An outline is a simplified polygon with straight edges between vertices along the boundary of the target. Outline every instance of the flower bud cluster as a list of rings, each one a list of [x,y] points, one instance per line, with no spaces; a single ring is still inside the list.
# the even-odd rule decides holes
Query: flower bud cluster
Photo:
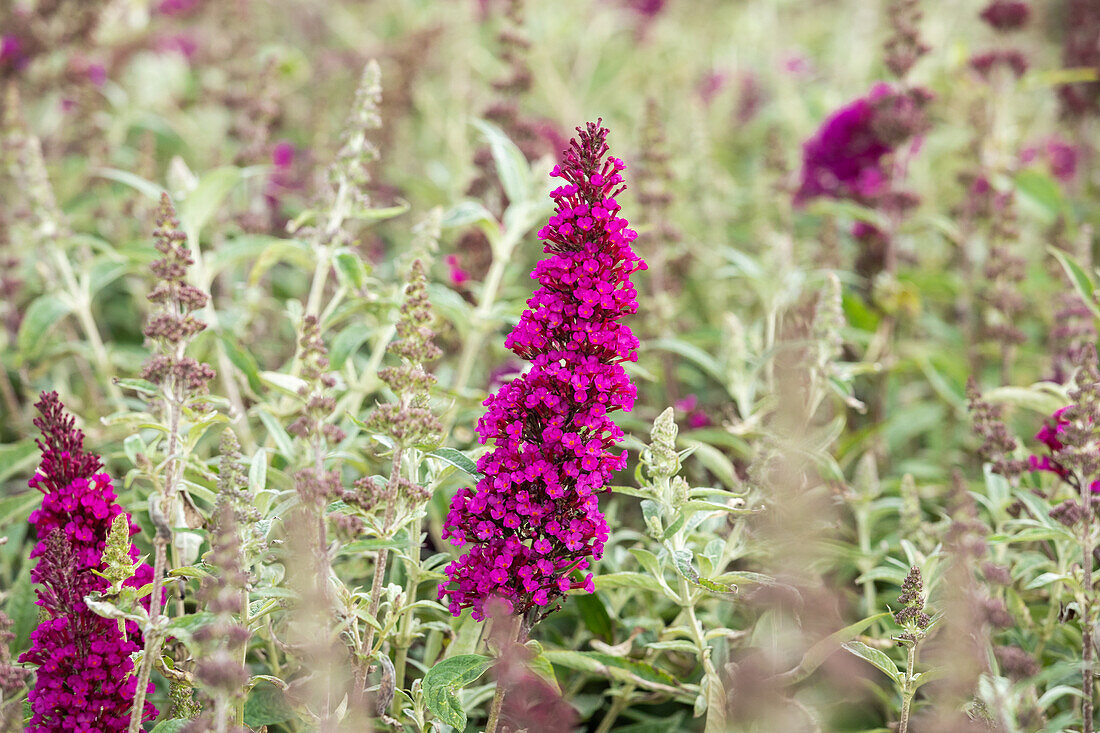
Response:
[[[424,369],[424,363],[438,358],[442,352],[434,343],[434,333],[430,326],[433,316],[426,289],[426,273],[422,261],[418,259],[413,262],[405,289],[405,298],[396,328],[399,339],[390,346],[390,352],[402,358],[402,365],[379,369],[379,378],[388,385],[397,397],[397,402],[378,405],[366,422],[370,430],[392,436],[396,444],[407,447],[439,442],[441,426],[429,406],[430,392],[436,381],[435,377]]]
[[[928,53],[930,48],[922,39],[919,31],[918,24],[922,16],[920,9],[920,0],[892,0],[887,9],[888,21],[893,32],[884,45],[886,65],[895,76],[900,79],[905,77],[920,57]]]
[[[630,247],[637,235],[619,214],[616,197],[622,190],[622,160],[607,157],[606,130],[598,123],[588,123],[550,174],[565,181],[551,193],[557,209],[539,233],[548,255],[531,273],[540,285],[505,343],[513,352],[532,363],[531,370],[506,384],[484,402],[488,410],[478,423],[479,440],[496,442],[493,450],[480,458],[477,465],[483,476],[475,488],[457,492],[444,526],[444,536],[457,546],[469,545],[464,554],[447,568],[448,582],[440,586],[440,597],[449,596],[449,610],[456,615],[471,607],[474,619],[483,619],[487,600],[500,597],[517,616],[550,605],[576,587],[593,591],[591,572],[582,582],[570,577],[601,556],[609,531],[596,499],[613,473],[625,466],[626,454],[611,451],[623,434],[608,415],[617,409],[631,410],[636,392],[621,363],[636,360],[637,340],[620,319],[637,311],[636,292],[629,276],[646,266]]]
[[[1009,32],[1021,29],[1026,25],[1030,17],[1031,10],[1029,4],[1021,0],[993,0],[980,12],[980,18],[999,32]]]
[[[304,318],[299,345],[299,357],[302,364],[302,376],[306,383],[297,391],[304,403],[298,417],[288,428],[288,432],[307,441],[325,440],[331,443],[339,443],[347,436],[343,430],[329,421],[335,411],[336,401],[331,392],[336,386],[336,378],[327,371],[329,365],[328,352],[321,335],[317,316],[309,315]]]
[[[1100,68],[1100,45],[1096,42],[1100,34],[1100,5],[1092,0],[1068,0],[1064,5],[1062,68],[1082,68],[1095,69]],[[1080,119],[1097,113],[1100,100],[1100,81],[1087,81],[1078,83],[1060,85],[1058,91],[1062,116],[1071,119]]]
[[[183,354],[186,346],[195,335],[205,329],[206,324],[195,316],[194,312],[206,306],[208,295],[185,281],[189,267],[194,263],[174,208],[167,194],[162,194],[156,216],[155,247],[164,256],[152,263],[151,270],[158,280],[146,298],[160,308],[146,319],[144,334],[156,344],[158,353],[147,361],[142,372],[143,378],[156,384],[169,384],[174,395],[181,400],[183,396],[204,392],[207,384],[217,373],[209,366]]]
[[[1053,472],[1080,493],[1087,485],[1090,495],[1100,494],[1100,436],[1097,432],[1100,416],[1100,374],[1097,370],[1095,349],[1090,348],[1083,351],[1076,364],[1075,384],[1069,395],[1075,402],[1056,411],[1034,437],[1047,448],[1047,455],[1039,456],[1031,455],[1028,460],[1028,468],[1033,471]],[[1051,516],[1070,527],[1085,517],[1087,509],[1073,501],[1068,501],[1051,510]]]
[[[17,719],[22,725],[22,705],[9,704],[14,699],[18,699],[18,693],[31,678],[31,671],[12,663],[9,645],[16,635],[9,630],[15,624],[6,614],[0,611],[0,730],[18,730]]]
[[[242,653],[250,637],[250,631],[239,623],[237,616],[245,611],[249,575],[244,565],[243,545],[240,529],[229,497],[219,496],[213,515],[210,539],[211,551],[206,561],[215,571],[203,579],[197,597],[204,610],[214,615],[212,621],[195,632],[194,640],[205,647],[194,669],[195,678],[214,702],[214,710],[204,713],[205,723],[212,717],[225,717],[230,701],[244,694],[244,687],[249,678],[249,672],[242,662]]]
[[[369,165],[380,158],[380,152],[368,136],[366,131],[379,129],[382,125],[382,120],[379,112],[382,98],[381,71],[377,61],[371,60],[364,68],[355,96],[351,114],[346,125],[341,147],[328,171],[330,195],[335,198],[342,186],[347,195],[357,198],[358,207],[369,208],[370,202],[366,189],[370,182]]]
[[[549,120],[530,115],[522,109],[523,98],[531,92],[533,77],[528,57],[531,44],[524,27],[524,0],[505,0],[498,35],[498,59],[506,66],[505,73],[492,81],[491,85],[497,96],[484,110],[483,115],[485,119],[497,125],[520,150],[529,162],[560,150],[566,143],[555,124]],[[474,157],[477,175],[468,188],[468,194],[484,200],[491,189],[500,189],[493,168],[493,157],[487,145],[477,150]]]
[[[931,623],[931,618],[924,609],[923,583],[919,567],[913,565],[902,586],[903,591],[897,600],[903,607],[894,613],[894,620],[906,631],[898,637],[900,642],[915,643],[924,637]]]
[[[1024,53],[1017,48],[1007,47],[1000,47],[974,55],[969,62],[971,66],[984,81],[989,82],[998,69],[1005,69],[1017,78],[1021,77],[1028,69],[1028,60]],[[1030,17],[1030,5],[1020,0],[993,0],[980,12],[980,18],[998,33],[1004,35],[1022,29],[1027,23]]]

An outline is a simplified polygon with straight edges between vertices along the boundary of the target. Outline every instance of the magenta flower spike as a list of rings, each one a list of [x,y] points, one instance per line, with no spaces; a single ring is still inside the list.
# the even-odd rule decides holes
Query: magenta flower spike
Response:
[[[41,465],[29,484],[44,494],[41,507],[30,514],[29,521],[35,526],[38,541],[30,556],[39,560],[30,575],[37,588],[42,621],[31,636],[32,648],[20,656],[20,661],[37,665],[37,679],[28,696],[32,711],[27,731],[45,733],[81,731],[87,733],[115,733],[127,729],[137,683],[130,654],[141,649],[141,634],[131,621],[124,636],[116,620],[100,617],[88,609],[83,599],[91,592],[108,590],[110,581],[92,572],[105,570],[102,556],[113,520],[124,510],[117,504],[111,478],[103,471],[100,457],[83,449],[83,432],[75,428],[73,417],[67,414],[56,392],[43,393],[36,406],[41,415],[33,421],[43,435],[37,442],[42,454]],[[125,585],[139,588],[152,580],[152,568],[142,562]],[[156,717],[156,708],[146,703],[146,719]],[[131,520],[130,536],[141,531]],[[131,558],[137,560],[137,547],[131,547]]]
[[[620,320],[638,309],[631,274],[647,266],[630,247],[637,234],[620,215],[615,197],[624,190],[621,159],[607,156],[606,130],[598,121],[582,127],[550,174],[565,183],[551,192],[557,209],[539,233],[548,256],[531,273],[540,285],[505,343],[515,354],[532,363],[530,370],[502,386],[484,402],[487,410],[477,427],[480,442],[494,441],[494,449],[479,459],[478,468],[483,475],[474,489],[462,489],[453,497],[443,536],[467,550],[445,570],[449,581],[440,586],[440,599],[448,595],[450,612],[457,616],[468,607],[477,621],[486,617],[486,602],[497,597],[512,614],[522,615],[553,604],[572,589],[594,590],[591,572],[580,582],[570,578],[601,556],[609,531],[596,499],[613,473],[624,468],[627,454],[612,452],[623,433],[608,415],[615,410],[631,410],[637,392],[621,363],[637,359],[638,340]]]

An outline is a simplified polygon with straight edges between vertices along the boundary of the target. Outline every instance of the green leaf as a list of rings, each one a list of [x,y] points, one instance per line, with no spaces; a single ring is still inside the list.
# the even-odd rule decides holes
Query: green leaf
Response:
[[[456,449],[447,447],[443,447],[430,451],[425,455],[436,458],[463,471],[471,476],[476,480],[482,479],[482,474],[478,472],[476,463],[466,455]]]
[[[1067,276],[1085,305],[1095,318],[1100,318],[1100,308],[1096,301],[1096,286],[1094,281],[1085,269],[1073,258],[1067,253],[1056,247],[1051,246],[1047,248],[1060,263]]]
[[[1060,541],[1075,542],[1076,538],[1070,531],[1056,526],[1048,527],[1029,527],[1015,533],[1007,534],[996,533],[988,536],[989,542],[999,542],[1010,543],[1025,542]]]
[[[155,384],[144,379],[132,378],[120,378],[114,380],[114,383],[123,389],[133,391],[146,396],[152,396],[156,395],[160,392],[160,388]]]
[[[511,204],[517,204],[531,199],[530,170],[525,157],[518,147],[497,126],[482,120],[476,119],[471,122],[482,132],[488,142],[501,184]]]
[[[348,218],[359,221],[367,222],[384,220],[396,217],[401,215],[408,211],[411,207],[409,203],[403,201],[395,206],[373,208],[375,207],[366,208],[356,207],[349,213]]]
[[[1005,386],[992,389],[983,394],[983,398],[990,403],[999,404],[1006,404],[1030,409],[1045,417],[1066,405],[1068,400],[1063,396],[1047,389],[1040,383],[1028,388],[1023,387]]]
[[[728,459],[724,453],[716,448],[699,441],[683,439],[682,444],[695,450],[693,457],[705,466],[707,470],[713,474],[731,489],[735,489],[740,483],[737,479],[737,473],[734,469],[734,463]]]
[[[661,338],[647,344],[650,349],[667,351],[679,355],[700,369],[705,375],[709,376],[720,385],[725,386],[726,378],[724,370],[712,356],[699,347],[676,338]]]
[[[616,726],[615,729],[619,733],[668,733],[671,731],[679,731],[684,730],[683,721],[685,713],[679,713],[668,718],[657,720],[652,720],[624,726]]]
[[[29,468],[36,460],[39,451],[33,440],[28,439],[20,442],[0,445],[0,483],[6,480],[11,476],[19,473]],[[4,515],[0,510],[0,516]],[[4,520],[0,520],[1,525]],[[30,492],[36,495],[36,492]],[[2,500],[0,506],[3,506]]]
[[[800,663],[791,676],[793,682],[798,682],[804,679],[814,672],[831,654],[840,649],[843,643],[851,640],[877,620],[889,616],[890,612],[882,612],[856,622],[833,633],[811,646],[804,655]]]
[[[144,442],[140,433],[133,433],[124,439],[124,450],[131,465],[137,466],[140,455],[147,454],[147,447]]]
[[[659,582],[654,576],[643,573],[624,571],[625,572],[606,573],[594,576],[594,584],[597,589],[626,588],[631,588],[656,592],[663,592]]]
[[[28,306],[17,336],[17,348],[21,356],[25,361],[38,355],[46,344],[45,335],[56,325],[58,321],[71,311],[71,307],[68,303],[53,295],[45,294],[37,298]]]
[[[445,212],[441,220],[440,224],[443,229],[464,227],[476,223],[483,226],[490,226],[498,231],[500,227],[499,223],[487,208],[479,202],[471,200],[461,202]]]
[[[351,355],[356,353],[362,345],[370,338],[372,331],[366,326],[357,322],[353,322],[341,331],[334,339],[330,351],[330,367],[334,370],[341,370]]]
[[[265,410],[259,409],[257,414],[275,443],[283,457],[289,460],[295,455],[294,445],[289,435],[278,419]]]
[[[288,395],[299,397],[301,396],[300,390],[308,386],[306,382],[302,379],[293,375],[271,371],[264,371],[259,374],[259,378],[264,384],[276,389]]]
[[[677,570],[689,583],[708,592],[713,595],[727,599],[736,598],[737,590],[736,586],[707,579],[700,576],[693,564],[693,553],[689,550],[670,550],[670,554]]]
[[[346,248],[341,248],[334,253],[333,262],[339,279],[345,286],[355,291],[361,291],[366,283],[368,275],[368,268],[362,261],[358,254]]]
[[[613,635],[614,625],[608,613],[606,605],[602,596],[598,592],[590,594],[586,593],[575,597],[576,606],[587,629],[594,635],[603,639],[609,643],[613,642]]]
[[[407,535],[400,534],[397,536],[389,539],[379,538],[357,540],[341,545],[336,554],[339,556],[379,550],[382,549],[395,549],[407,546],[408,542]]]
[[[202,611],[173,618],[167,625],[167,634],[175,637],[186,644],[190,643],[195,633],[214,622],[217,618],[213,613]]]
[[[130,268],[130,264],[110,261],[102,261],[94,264],[89,273],[89,291],[93,297],[106,287],[127,272]]]
[[[244,707],[244,723],[251,728],[258,728],[265,725],[272,725],[285,722],[297,717],[288,703],[282,690],[278,687],[266,682],[255,685],[250,693]]]
[[[561,689],[557,681],[552,665],[546,657],[539,653],[528,662],[528,666],[534,673],[548,684],[560,695]]]
[[[663,575],[659,559],[654,553],[643,548],[630,548],[629,551],[648,573],[659,579]]]
[[[263,384],[260,378],[258,362],[250,352],[241,346],[238,339],[223,331],[218,331],[218,338],[225,350],[226,355],[230,361],[246,378],[251,389],[258,394],[263,393]]]
[[[162,187],[130,172],[112,168],[99,168],[93,171],[93,175],[127,185],[154,201],[158,201],[164,191]]]
[[[923,685],[945,677],[950,673],[950,667],[946,666],[937,666],[929,669],[923,672],[915,674],[912,679],[912,689],[915,690]]]
[[[583,652],[564,650],[549,650],[543,653],[554,665],[607,677],[625,682],[629,682],[645,688],[673,693],[680,693],[680,686],[677,680],[666,672],[641,661],[619,657],[600,652]]]
[[[42,498],[40,493],[36,491],[29,491],[20,493],[0,500],[0,527],[16,521],[25,521],[34,507],[40,503]]]
[[[156,724],[150,733],[176,733],[192,722],[189,718],[175,718],[162,721]]]
[[[842,644],[842,648],[872,664],[890,677],[893,681],[899,685],[903,683],[903,675],[893,660],[880,650],[872,648],[859,641],[849,641]]]
[[[716,673],[712,672],[706,675],[704,679],[706,689],[707,715],[705,724],[704,733],[726,733],[727,729],[726,720],[726,708],[727,702],[725,689],[720,677]]]
[[[275,265],[281,262],[288,261],[296,266],[306,270],[312,270],[315,264],[315,258],[313,250],[302,241],[287,239],[271,239],[254,261],[248,277],[248,283],[249,287],[255,287],[263,276]]]
[[[1066,210],[1066,202],[1056,181],[1046,173],[1034,168],[1028,168],[1017,173],[1015,177],[1015,186],[1021,203],[1027,208],[1031,209],[1042,222],[1049,225],[1054,223],[1060,214]]]
[[[39,608],[35,603],[37,597],[30,577],[31,563],[25,563],[20,574],[11,588],[5,604],[5,611],[13,623],[10,631],[15,635],[11,641],[10,648],[13,654],[17,654],[29,648],[30,637],[38,622]]]
[[[267,451],[264,447],[259,447],[253,457],[250,463],[248,477],[248,486],[252,492],[257,492],[261,491],[266,487],[267,467]]]
[[[652,498],[654,494],[653,490],[637,488],[623,485],[612,485],[608,487],[612,492],[636,497],[646,499]]]
[[[216,212],[230,192],[243,179],[242,170],[234,166],[225,166],[209,171],[201,177],[197,185],[177,207],[181,226],[191,240],[191,247],[197,246],[197,239],[202,229]]]
[[[491,658],[477,654],[465,654],[445,659],[431,667],[423,678],[422,686],[425,701],[428,707],[440,720],[458,730],[465,729],[467,718],[466,713],[456,695],[459,689],[475,681],[482,676],[492,663]]]

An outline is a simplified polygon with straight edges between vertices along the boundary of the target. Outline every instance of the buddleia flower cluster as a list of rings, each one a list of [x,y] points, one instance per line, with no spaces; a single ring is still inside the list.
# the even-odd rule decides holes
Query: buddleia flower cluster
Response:
[[[479,459],[478,468],[483,475],[476,486],[456,493],[444,526],[444,537],[467,550],[445,570],[449,581],[440,586],[440,597],[449,596],[449,610],[456,616],[469,607],[475,619],[484,619],[486,601],[498,597],[515,616],[531,613],[530,622],[574,587],[593,591],[591,572],[581,582],[570,577],[601,556],[609,531],[596,499],[613,472],[625,466],[626,454],[611,451],[623,434],[609,416],[612,411],[632,409],[636,391],[621,363],[636,360],[637,340],[621,319],[637,310],[636,292],[629,276],[646,266],[630,247],[637,235],[620,215],[616,196],[624,190],[621,159],[607,156],[606,130],[598,121],[580,129],[551,175],[565,182],[551,192],[557,209],[539,235],[549,256],[538,264],[531,275],[540,285],[505,343],[515,354],[531,362],[530,370],[503,386],[485,401],[486,410],[477,427],[480,442],[495,441],[494,449]]]
[[[101,457],[83,449],[84,436],[66,412],[56,392],[43,393],[36,407],[41,415],[33,421],[43,435],[37,442],[42,454],[40,467],[28,484],[44,494],[41,507],[29,515],[38,539],[30,558],[39,560],[30,575],[37,587],[41,622],[32,635],[32,648],[21,656],[19,661],[37,665],[37,681],[28,694],[32,712],[28,728],[31,732],[90,731],[113,733],[127,728],[137,685],[131,654],[141,648],[142,637],[132,622],[121,629],[117,621],[95,615],[84,601],[90,593],[107,591],[112,583],[102,574],[108,569],[102,559],[113,522],[125,512],[117,503],[111,479],[102,469]],[[137,561],[137,549],[131,546],[128,554],[134,574],[122,584],[138,589],[152,581],[153,569]],[[158,711],[147,702],[144,707],[145,719],[155,717]],[[126,517],[131,537],[140,529]]]

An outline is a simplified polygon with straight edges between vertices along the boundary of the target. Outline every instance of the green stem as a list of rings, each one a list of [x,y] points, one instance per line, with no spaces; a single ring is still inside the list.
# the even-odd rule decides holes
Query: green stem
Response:
[[[632,684],[626,684],[620,688],[610,708],[602,720],[595,733],[609,733],[612,726],[621,712],[629,705],[632,693],[637,687]]]
[[[412,644],[412,626],[414,619],[412,613],[406,612],[399,622],[398,641],[397,651],[395,657],[395,689],[403,689],[405,681],[408,651]],[[410,570],[406,583],[405,598],[406,605],[410,604],[415,602],[419,579],[415,571],[419,568],[421,544],[420,538],[421,530],[421,519],[416,519],[409,527],[409,540],[408,555],[413,566]],[[397,700],[395,695],[395,706]]]
[[[401,468],[403,448],[399,444],[394,450],[391,471],[387,489],[388,499],[383,524],[383,533],[387,533],[393,521],[397,502],[397,494]],[[383,579],[385,575],[388,558],[388,548],[380,548],[374,570],[368,613],[372,618],[376,618],[380,600]],[[375,627],[368,624],[365,640],[361,651],[368,656],[372,653],[375,631]]]
[[[861,558],[859,564],[861,573],[866,576],[873,567],[874,563],[871,554],[871,547],[870,530],[866,507],[862,505],[855,510],[855,516],[860,554]],[[862,584],[865,604],[865,615],[869,616],[874,614],[877,602],[874,580],[868,577],[864,577]]]
[[[137,684],[127,733],[138,733],[141,727],[148,684],[151,676],[154,662],[158,654],[162,639],[160,630],[156,628],[163,614],[162,595],[161,589],[165,568],[167,539],[158,534],[154,542],[155,546],[154,572],[149,614],[150,626],[146,633],[142,663],[138,673]]]
[[[898,733],[907,733],[911,710],[911,706],[915,691],[912,688],[912,684],[916,659],[916,642],[909,644],[908,650],[907,667],[902,694],[903,702],[898,729]]]
[[[122,392],[112,380],[114,375],[109,356],[91,312],[91,298],[87,288],[78,283],[67,256],[59,250],[55,250],[56,258],[62,278],[70,295],[75,302],[75,310],[82,329],[90,344],[96,366],[107,385],[108,393],[116,404],[122,404]]]
[[[239,728],[244,726],[244,708],[247,696],[242,694],[238,694],[234,701],[233,708],[233,715],[234,725]],[[251,625],[251,620],[249,612],[249,596],[247,590],[241,593],[241,607],[240,611],[241,625],[244,629],[249,629]],[[248,643],[242,644],[238,660],[242,668],[248,670],[247,664]]]
[[[320,310],[320,304],[330,267],[330,253],[327,246],[322,246],[318,253],[318,260],[313,275],[306,305],[306,315],[317,315]]]
[[[1093,582],[1094,545],[1093,534],[1093,511],[1091,503],[1091,481],[1085,480],[1080,482],[1083,506],[1085,507],[1082,534],[1083,599],[1082,628],[1083,659],[1082,678],[1083,703],[1082,701],[1083,733],[1093,733],[1094,727],[1093,716],[1094,680],[1093,625],[1094,621]]]

